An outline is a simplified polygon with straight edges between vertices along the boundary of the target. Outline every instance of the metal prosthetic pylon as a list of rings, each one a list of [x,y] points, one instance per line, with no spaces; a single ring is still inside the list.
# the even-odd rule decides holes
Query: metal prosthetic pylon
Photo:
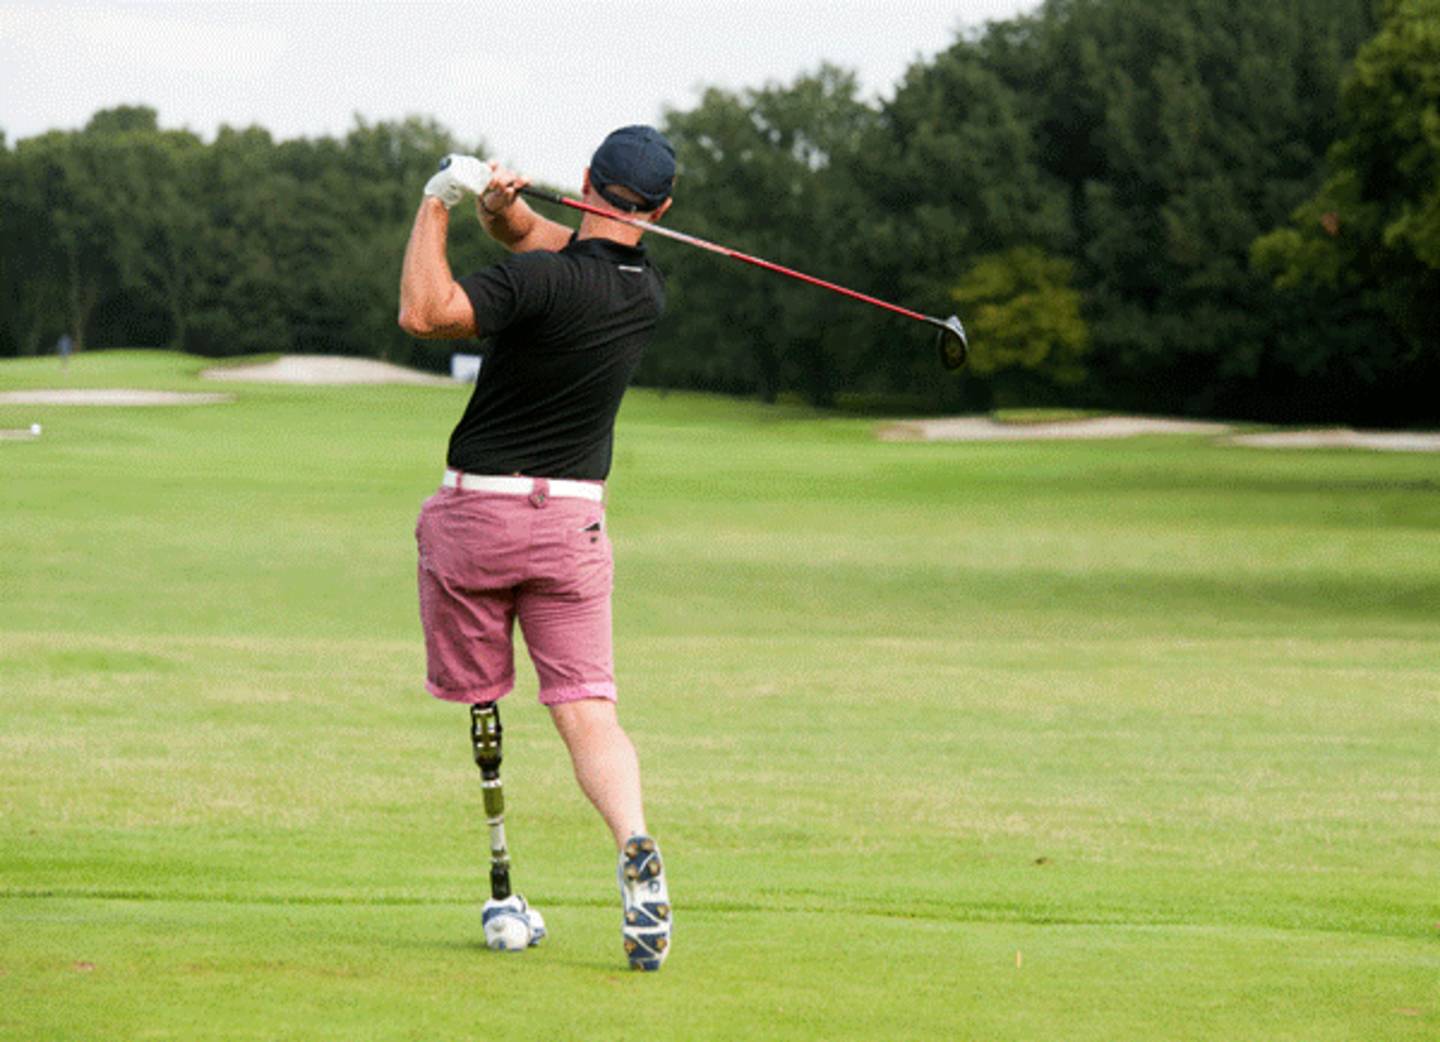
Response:
[[[511,896],[509,855],[504,832],[504,798],[500,770],[502,759],[502,728],[497,706],[494,702],[471,705],[471,734],[475,761],[482,774],[483,799],[490,839],[490,878],[492,899],[503,900]]]

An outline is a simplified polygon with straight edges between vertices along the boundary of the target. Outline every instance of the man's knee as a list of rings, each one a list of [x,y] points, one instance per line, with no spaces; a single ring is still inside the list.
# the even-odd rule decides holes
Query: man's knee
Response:
[[[567,744],[587,740],[609,737],[620,730],[615,702],[604,698],[588,698],[549,706],[555,726]]]

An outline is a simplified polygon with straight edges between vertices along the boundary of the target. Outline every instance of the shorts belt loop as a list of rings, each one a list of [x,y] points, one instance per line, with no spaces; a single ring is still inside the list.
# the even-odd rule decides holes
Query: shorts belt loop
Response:
[[[528,499],[535,508],[544,508],[549,500],[550,492],[550,486],[547,478],[533,478],[533,489]]]

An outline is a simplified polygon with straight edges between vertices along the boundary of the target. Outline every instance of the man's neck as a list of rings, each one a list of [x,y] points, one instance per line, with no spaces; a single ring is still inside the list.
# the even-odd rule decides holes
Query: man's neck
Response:
[[[596,215],[587,213],[582,219],[578,235],[581,240],[593,238],[605,239],[627,246],[636,246],[640,241],[644,231],[633,226]]]

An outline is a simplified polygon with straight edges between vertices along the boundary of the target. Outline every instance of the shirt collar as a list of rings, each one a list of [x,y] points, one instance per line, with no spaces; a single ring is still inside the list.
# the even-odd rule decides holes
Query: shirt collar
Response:
[[[603,237],[579,238],[575,232],[565,250],[632,264],[641,263],[648,263],[648,256],[643,245],[625,245]]]

